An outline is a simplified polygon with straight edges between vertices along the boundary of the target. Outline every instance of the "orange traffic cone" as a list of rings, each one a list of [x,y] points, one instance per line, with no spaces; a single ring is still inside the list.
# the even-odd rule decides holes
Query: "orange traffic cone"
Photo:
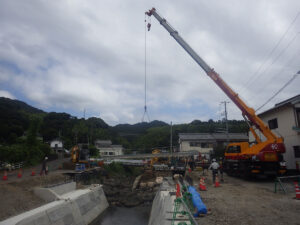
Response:
[[[218,176],[216,176],[215,181],[215,187],[220,187],[220,185],[219,181]]]
[[[177,198],[181,196],[180,190],[180,186],[177,182],[176,187],[176,196]]]
[[[204,178],[200,178],[199,189],[202,191],[206,191],[207,190],[205,185]]]
[[[17,176],[19,178],[23,177],[22,176],[22,170],[20,168]]]
[[[31,174],[31,176],[35,176],[36,172],[35,174],[35,169],[33,167]]]
[[[2,178],[2,180],[7,180],[7,171],[5,169],[4,174]]]
[[[300,191],[299,186],[297,182],[294,182],[295,186],[296,197],[294,198],[300,200]]]

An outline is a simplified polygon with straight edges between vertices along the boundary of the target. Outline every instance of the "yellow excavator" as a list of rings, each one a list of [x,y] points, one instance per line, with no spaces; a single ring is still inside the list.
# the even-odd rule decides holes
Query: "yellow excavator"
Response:
[[[89,162],[89,152],[88,148],[78,147],[80,146],[76,145],[71,148],[71,161],[74,163],[86,164],[86,166]]]
[[[274,175],[282,174],[286,172],[286,169],[282,154],[285,150],[284,142],[282,137],[277,137],[261,119],[255,114],[255,110],[247,106],[237,93],[233,91],[225,81],[221,78],[219,74],[214,71],[189,45],[168,22],[157,13],[155,8],[153,8],[145,13],[149,17],[153,15],[159,22],[195,61],[227,96],[230,98],[241,111],[243,116],[250,128],[251,133],[254,135],[256,142],[252,146],[248,142],[232,143],[227,146],[225,153],[225,157],[223,167],[229,174],[238,175],[251,175],[255,174]],[[255,130],[258,129],[264,137],[264,140],[260,139]],[[150,30],[151,24],[148,24],[148,30]]]

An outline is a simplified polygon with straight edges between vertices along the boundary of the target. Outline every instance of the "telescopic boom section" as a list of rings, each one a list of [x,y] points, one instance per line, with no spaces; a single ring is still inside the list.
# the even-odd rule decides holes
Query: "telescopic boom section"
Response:
[[[251,123],[251,125],[255,125],[263,134],[269,141],[273,142],[277,142],[278,138],[272,132],[255,113],[254,109],[247,106],[244,102],[238,95],[238,94],[233,91],[219,75],[193,50],[170,24],[163,18],[157,13],[155,8],[153,8],[144,14],[151,16],[153,15],[159,22],[170,34],[185,50],[207,74],[225,93],[238,107],[242,112],[242,113]]]

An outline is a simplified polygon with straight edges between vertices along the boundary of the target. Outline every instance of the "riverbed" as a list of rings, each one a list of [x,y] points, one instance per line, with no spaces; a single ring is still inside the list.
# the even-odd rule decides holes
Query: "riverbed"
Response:
[[[151,209],[151,205],[144,205],[140,206],[128,208],[124,207],[111,206],[95,221],[90,225],[131,225],[136,224],[143,225],[147,225],[148,223],[149,218]]]

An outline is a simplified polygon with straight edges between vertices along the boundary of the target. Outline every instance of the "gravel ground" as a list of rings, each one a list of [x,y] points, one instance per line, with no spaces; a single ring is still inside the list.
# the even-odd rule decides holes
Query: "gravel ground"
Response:
[[[199,224],[212,225],[224,225],[228,224],[233,225],[300,225],[300,200],[293,199],[295,196],[295,191],[287,194],[281,193],[274,193],[274,182],[263,180],[245,180],[224,175],[225,182],[221,183],[221,187],[215,188],[212,182],[212,178],[209,172],[205,177],[206,186],[208,190],[200,192],[201,197],[204,203],[211,210],[211,214],[205,216],[198,219]],[[194,185],[198,187],[200,172],[193,172],[192,175],[194,181]]]

